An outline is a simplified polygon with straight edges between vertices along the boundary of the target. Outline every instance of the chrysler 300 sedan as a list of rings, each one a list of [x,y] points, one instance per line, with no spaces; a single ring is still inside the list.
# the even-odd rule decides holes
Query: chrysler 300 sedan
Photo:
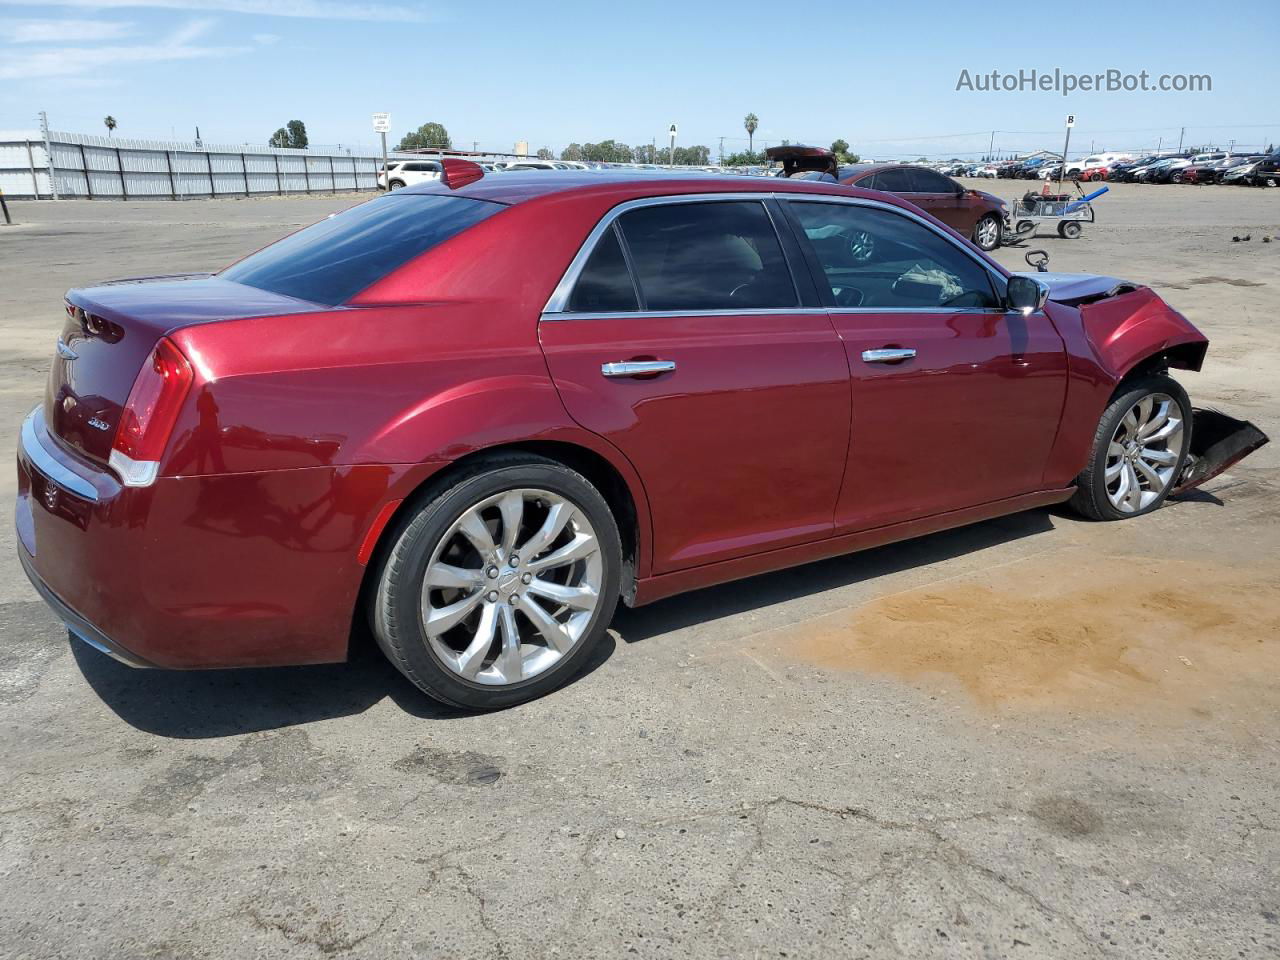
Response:
[[[356,621],[366,621],[391,662],[429,695],[459,706],[494,709],[544,694],[571,679],[601,639],[619,600],[634,606],[692,589],[1063,500],[1101,521],[1137,517],[1155,510],[1185,475],[1193,409],[1167,368],[1199,369],[1207,339],[1149,289],[1105,278],[1011,274],[925,212],[892,195],[815,182],[575,172],[489,176],[472,163],[448,160],[441,180],[381,196],[306,228],[214,274],[140,278],[69,291],[46,396],[21,427],[17,521],[20,558],[33,582],[76,637],[132,665],[187,669],[342,661]]]

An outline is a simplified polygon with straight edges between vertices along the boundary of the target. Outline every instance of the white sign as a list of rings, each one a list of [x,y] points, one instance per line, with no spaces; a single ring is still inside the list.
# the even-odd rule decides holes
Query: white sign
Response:
[[[669,130],[669,135],[674,138],[677,134],[677,125],[674,123],[672,123]]]
[[[1070,128],[1074,127],[1075,123],[1075,115],[1068,115],[1066,119],[1066,127]]]
[[[383,113],[375,113],[372,115],[373,131],[379,133],[385,133],[390,131],[390,113]]]

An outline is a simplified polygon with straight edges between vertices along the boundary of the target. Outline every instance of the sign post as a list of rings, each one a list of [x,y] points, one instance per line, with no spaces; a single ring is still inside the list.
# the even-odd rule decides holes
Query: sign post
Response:
[[[669,130],[670,145],[669,156],[669,167],[674,167],[674,150],[677,133],[677,127],[676,123],[671,123]]]
[[[382,151],[383,165],[382,172],[385,177],[387,174],[387,169],[388,161],[386,135],[390,127],[390,117],[389,113],[374,113],[372,116],[373,127],[374,131],[380,134]],[[389,190],[389,180],[387,185]]]
[[[1067,153],[1069,145],[1071,130],[1075,124],[1075,115],[1068,115],[1066,119],[1066,136],[1058,180],[1058,188],[1061,193],[1062,181],[1065,175],[1065,170],[1067,163]]]

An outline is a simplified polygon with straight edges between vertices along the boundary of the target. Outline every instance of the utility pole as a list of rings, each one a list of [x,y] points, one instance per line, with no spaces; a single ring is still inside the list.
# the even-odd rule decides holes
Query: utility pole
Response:
[[[478,141],[473,141],[473,150],[472,152],[474,153],[478,152]]]
[[[57,200],[59,196],[55,174],[54,156],[51,147],[49,133],[47,113],[43,110],[39,112],[41,133],[43,137],[46,153],[49,180],[52,199]],[[86,170],[86,180],[90,172]]]
[[[721,136],[719,139],[719,165],[723,167],[724,161],[724,143],[725,137]]]
[[[994,139],[996,131],[994,129],[991,133],[990,141],[989,145],[988,156],[991,156],[994,151]]]
[[[1180,134],[1178,149],[1177,153],[1181,154],[1185,132],[1185,127],[1181,127]]]
[[[1162,135],[1158,140],[1158,145],[1156,153],[1157,157],[1161,154],[1163,138],[1162,139]]]
[[[670,126],[668,131],[670,140],[669,155],[669,167],[674,167],[674,152],[677,133],[677,125],[673,122]]]

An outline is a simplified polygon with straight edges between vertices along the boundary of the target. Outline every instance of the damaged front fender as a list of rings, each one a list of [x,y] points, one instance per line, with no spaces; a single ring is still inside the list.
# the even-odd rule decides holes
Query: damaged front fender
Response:
[[[1167,304],[1158,294],[1146,287],[1139,287],[1120,295],[1083,303],[1079,307],[1083,327],[1100,363],[1118,380],[1141,362],[1155,356],[1163,356],[1168,365],[1191,370],[1200,370],[1209,341],[1190,321]]]

